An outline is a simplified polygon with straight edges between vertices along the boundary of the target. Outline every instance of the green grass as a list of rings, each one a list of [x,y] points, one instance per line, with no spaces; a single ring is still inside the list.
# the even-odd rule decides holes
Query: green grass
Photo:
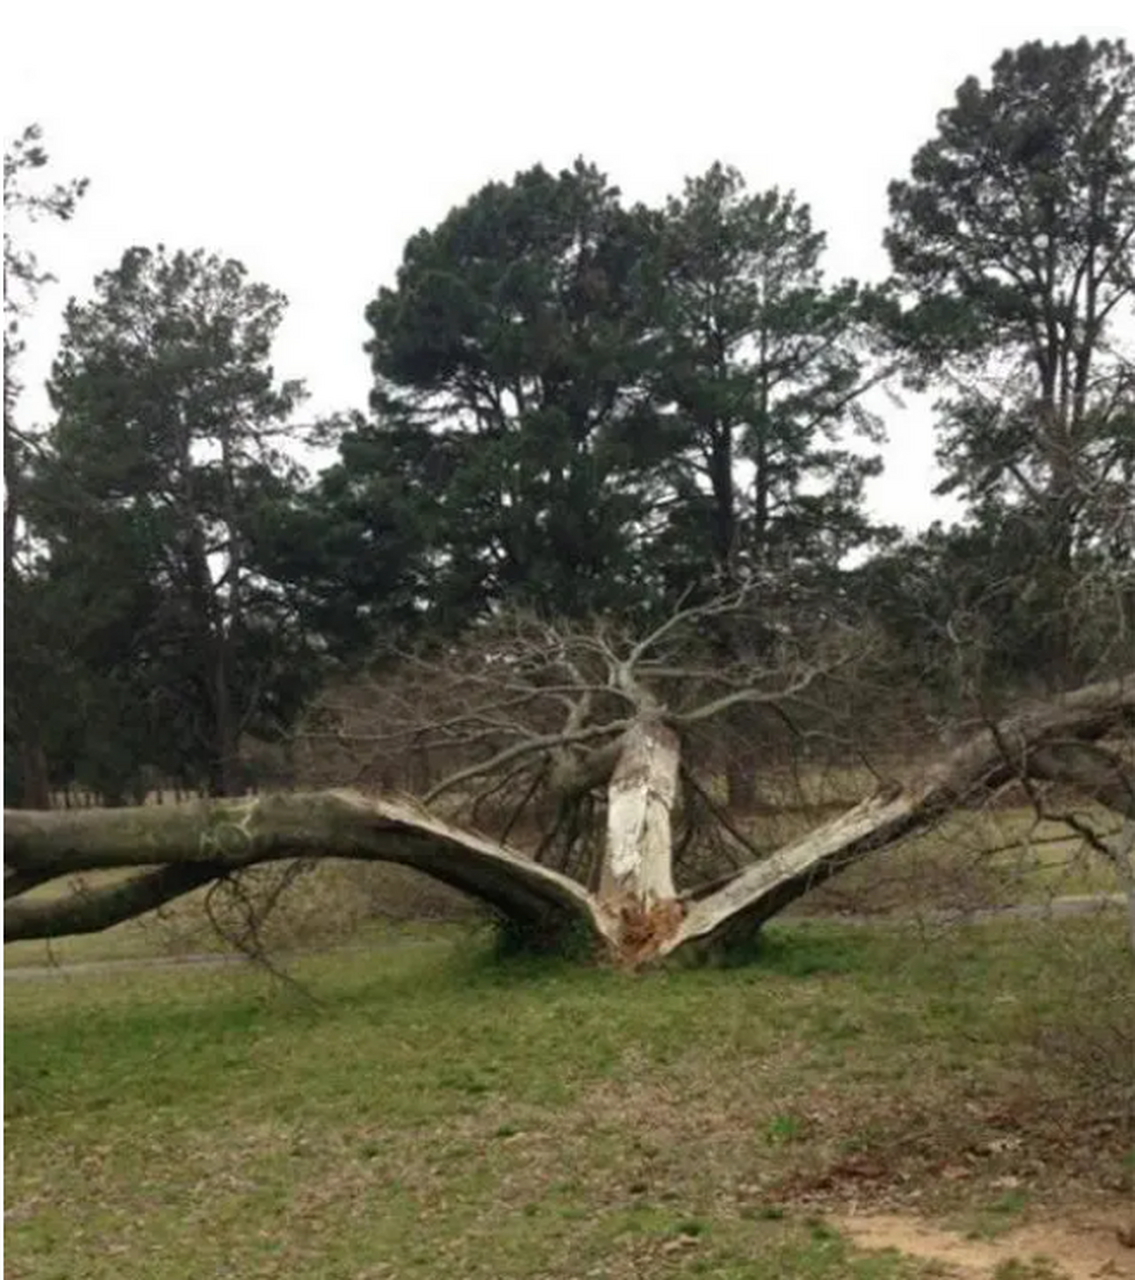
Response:
[[[173,929],[151,918],[132,921],[100,933],[66,937],[54,940],[31,940],[7,944],[4,953],[4,968],[16,969],[104,965],[130,967],[151,960],[172,963],[210,955],[238,960],[240,955],[213,929],[198,902],[186,902]],[[379,948],[427,939],[466,936],[468,925],[372,919],[354,923],[341,931],[328,924],[310,937],[278,939],[267,929],[267,949],[276,956],[332,950],[331,938],[341,939],[334,948]]]
[[[375,1280],[379,1277],[767,1277],[878,1280],[931,1276],[932,1268],[890,1255],[861,1255],[821,1221],[824,1205],[882,1197],[955,1211],[995,1204],[1006,1175],[1018,1178],[1033,1204],[1091,1181],[1122,1161],[1121,1137],[1092,1129],[1111,1104],[1100,1089],[1075,1091],[1065,1068],[1039,1066],[1022,1031],[1022,1010],[1057,1019],[1070,998],[1068,957],[1094,947],[1121,955],[1118,922],[959,929],[927,946],[912,934],[807,924],[772,931],[750,966],[634,975],[494,957],[483,935],[308,957],[292,967],[302,992],[245,969],[131,971],[6,985],[6,1275],[36,1280],[229,1276]]]

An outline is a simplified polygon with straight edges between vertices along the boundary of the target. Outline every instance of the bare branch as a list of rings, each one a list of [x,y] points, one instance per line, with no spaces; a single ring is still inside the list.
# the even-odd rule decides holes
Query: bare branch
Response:
[[[652,632],[635,644],[623,664],[632,670],[648,652],[657,647],[660,641],[683,625],[711,617],[716,617],[737,612],[752,593],[749,587],[743,587],[738,590],[705,603],[687,608],[680,607]]]
[[[571,732],[542,735],[527,739],[502,750],[486,761],[460,770],[444,779],[426,794],[424,803],[431,804],[443,794],[466,781],[492,773],[524,755],[619,735],[624,732],[632,722],[624,719]]]
[[[740,689],[703,704],[690,711],[670,716],[675,724],[687,726],[718,716],[733,706],[776,703],[803,692],[821,676],[828,673],[825,669],[816,668],[807,672],[785,688],[768,691],[752,687]]]

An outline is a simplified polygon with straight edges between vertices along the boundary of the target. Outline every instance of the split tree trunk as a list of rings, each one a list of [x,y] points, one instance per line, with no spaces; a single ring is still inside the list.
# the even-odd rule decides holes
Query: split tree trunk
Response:
[[[752,932],[792,901],[861,858],[933,823],[957,804],[981,798],[1008,781],[1027,776],[1066,784],[1126,818],[1135,818],[1135,780],[1119,756],[1092,744],[1119,727],[1135,725],[1135,677],[1085,688],[977,734],[913,784],[883,786],[875,795],[686,906],[674,896],[669,828],[678,768],[678,739],[658,714],[640,717],[626,730],[610,784],[608,842],[598,897],[575,881],[506,846],[449,824],[419,804],[401,799],[370,800],[348,791],[279,795],[160,808],[5,813],[5,941],[101,930],[242,868],[280,859],[337,857],[403,863],[477,897],[533,933],[553,940],[572,927],[589,937],[597,950],[620,962],[638,964],[683,950],[705,953]],[[123,883],[54,899],[20,900],[30,889],[60,876],[107,867],[147,868]]]
[[[599,889],[600,901],[612,908],[631,903],[644,910],[676,899],[672,870],[671,814],[676,794],[679,766],[679,742],[676,734],[659,720],[639,720],[626,732],[620,756],[608,787],[607,838]]]
[[[608,787],[607,836],[600,879],[599,902],[605,914],[615,922],[619,956],[626,963],[640,963],[657,952],[661,943],[672,936],[682,921],[683,906],[677,901],[672,868],[672,811],[677,791],[681,747],[676,733],[655,716],[636,720],[623,736],[622,749]]]

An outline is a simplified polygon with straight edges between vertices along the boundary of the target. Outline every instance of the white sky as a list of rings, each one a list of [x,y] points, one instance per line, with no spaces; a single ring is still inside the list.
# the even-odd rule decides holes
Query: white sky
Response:
[[[1135,36],[1135,7],[1127,0],[1018,0],[765,4],[752,0],[662,4],[636,0],[529,1],[326,0],[311,4],[28,0],[9,6],[4,21],[3,122],[6,145],[31,121],[43,124],[53,177],[88,176],[91,189],[71,224],[38,230],[31,241],[60,282],[43,293],[25,364],[24,421],[47,416],[42,387],[58,339],[62,306],[134,244],[203,248],[241,259],[255,277],[285,291],[291,303],[276,352],[279,374],[308,380],[311,414],[365,405],[370,383],[363,309],[380,284],[391,283],[406,239],[492,180],[539,162],[557,170],[580,154],[598,164],[631,200],[659,201],[716,159],[738,166],[753,189],[794,187],[829,237],[828,273],[881,279],[887,181],[906,175],[912,153],[935,132],[935,116],[968,74],[984,78],[1001,49],[1026,41]],[[933,442],[925,406],[888,411],[887,474],[872,487],[872,505],[881,516],[916,528],[949,509],[931,499]]]

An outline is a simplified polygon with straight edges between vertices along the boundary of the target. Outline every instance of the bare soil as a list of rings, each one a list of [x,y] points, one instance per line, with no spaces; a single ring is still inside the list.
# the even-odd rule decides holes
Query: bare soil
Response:
[[[834,1219],[834,1224],[864,1250],[895,1250],[914,1259],[941,1263],[945,1275],[961,1280],[990,1280],[1004,1276],[1028,1280],[1059,1276],[1071,1280],[1124,1280],[1135,1275],[1135,1237],[1129,1235],[1135,1213],[1135,1206],[1128,1197],[1115,1203],[1041,1223],[1026,1224],[991,1239],[945,1228],[911,1215],[859,1213]]]

